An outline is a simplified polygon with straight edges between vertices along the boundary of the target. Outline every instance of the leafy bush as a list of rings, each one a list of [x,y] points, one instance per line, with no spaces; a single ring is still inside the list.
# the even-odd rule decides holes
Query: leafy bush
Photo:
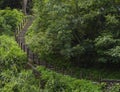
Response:
[[[5,71],[0,74],[0,92],[40,92],[39,89],[40,91],[39,84],[39,80],[35,79],[34,74],[33,76],[32,71],[28,70],[26,71],[21,69],[21,71],[16,73],[13,72],[15,71],[7,70]]]
[[[106,34],[108,35],[103,35],[98,37],[97,39],[96,37],[95,44],[96,50],[98,55],[99,55],[98,61],[106,63],[104,62],[108,62],[111,61],[113,63],[119,63],[120,56],[118,55],[120,54],[119,50],[120,52],[119,47],[119,43],[120,43],[119,39],[114,39],[112,35],[110,35]]]
[[[90,81],[85,80],[81,80],[69,77],[70,76],[66,76],[53,72],[50,71],[45,69],[45,68],[42,67],[38,67],[38,71],[39,70],[41,74],[41,79],[40,77],[41,81],[41,85],[42,84],[41,86],[44,86],[44,88],[42,88],[48,92],[101,92],[100,88],[101,88],[99,84],[94,84]]]
[[[11,30],[12,31],[15,31],[15,28],[19,25],[20,21],[21,23],[24,16],[23,13],[15,9],[11,10],[9,9],[5,9],[7,10],[0,10],[0,31],[1,33],[4,32],[9,34]]]
[[[116,84],[115,84],[111,87],[110,92],[119,92],[120,90],[120,84],[118,83]]]
[[[23,63],[24,64],[26,61],[26,56],[24,52],[19,48],[17,44],[14,40],[14,38],[6,35],[2,35],[1,37],[0,35],[0,67],[2,67],[2,69],[13,68],[17,67],[21,67]]]

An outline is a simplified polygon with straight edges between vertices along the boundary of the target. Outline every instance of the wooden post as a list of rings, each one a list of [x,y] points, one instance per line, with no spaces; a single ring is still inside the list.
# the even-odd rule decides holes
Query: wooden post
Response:
[[[23,46],[22,40],[20,45],[21,47],[22,50],[22,44]]]
[[[17,35],[19,32],[19,26],[18,24],[18,28]]]
[[[23,50],[25,53],[25,44],[23,44]]]
[[[20,47],[20,38],[18,36],[18,43]]]
[[[35,65],[35,57],[34,53],[32,53],[33,57],[33,62]]]
[[[28,48],[26,44],[25,46],[25,51],[27,54],[27,48]]]
[[[29,59],[29,48],[27,48],[27,55]]]

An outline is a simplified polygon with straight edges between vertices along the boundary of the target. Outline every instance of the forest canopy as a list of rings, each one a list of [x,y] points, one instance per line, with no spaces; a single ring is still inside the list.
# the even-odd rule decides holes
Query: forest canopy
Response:
[[[77,63],[84,62],[88,62],[88,63],[92,62],[113,63],[120,63],[120,11],[120,4],[119,0],[83,0],[71,0],[67,1],[63,0],[35,0],[34,7],[34,13],[35,11],[37,17],[29,32],[28,31],[27,42],[33,51],[39,53],[42,58],[50,60],[53,59],[62,57],[61,58],[61,60],[68,61],[79,62]]]

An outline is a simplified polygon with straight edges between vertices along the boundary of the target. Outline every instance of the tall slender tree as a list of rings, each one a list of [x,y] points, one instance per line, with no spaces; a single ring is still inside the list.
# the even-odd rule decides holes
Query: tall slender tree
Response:
[[[23,0],[23,11],[26,16],[27,12],[26,10],[27,8],[27,4],[28,0]]]

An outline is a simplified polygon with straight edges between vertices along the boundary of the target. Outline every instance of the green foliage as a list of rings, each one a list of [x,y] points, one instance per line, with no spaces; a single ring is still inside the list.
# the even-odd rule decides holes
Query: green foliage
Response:
[[[115,84],[111,87],[110,92],[119,92],[120,90],[120,84],[118,83],[116,84]]]
[[[3,72],[0,74],[0,92],[40,92],[39,89],[39,80],[35,79],[34,74],[33,76],[32,71],[26,70],[28,71],[23,70],[22,69],[20,73],[17,72],[17,73],[12,72],[14,71],[7,70]]]
[[[24,64],[26,60],[25,52],[24,54],[22,50],[21,52],[21,50],[18,46],[17,44],[12,37],[4,35],[3,35],[1,36],[0,37],[0,67],[2,67],[2,69],[13,68],[17,69],[15,68],[17,67],[21,67],[23,63]]]
[[[39,80],[37,79],[35,79],[35,77],[32,72],[32,71],[27,70],[27,71],[22,68],[25,68],[26,63],[27,59],[26,55],[25,54],[19,47],[17,43],[15,42],[13,37],[7,35],[3,35],[1,36],[0,37],[0,92],[39,92],[40,88],[39,90]]]
[[[102,83],[101,85],[103,88],[103,92],[119,92],[120,90],[120,84],[118,83],[114,83],[111,85],[107,85],[106,83]]]
[[[98,84],[94,84],[90,81],[85,80],[81,80],[69,77],[70,76],[64,76],[60,74],[53,72],[50,71],[45,69],[46,68],[40,67],[38,67],[38,69],[41,73],[41,75],[42,75],[40,79],[41,79],[41,84],[44,84],[45,86],[44,88],[45,92],[47,91],[48,92],[101,92],[100,87],[100,85]]]
[[[117,47],[117,49],[120,44],[119,38],[120,36],[120,32],[119,28],[120,22],[119,11],[119,1],[115,0],[106,0],[102,1],[98,0],[71,0],[67,1],[61,0],[35,0],[34,3],[34,11],[36,14],[36,18],[33,24],[28,33],[27,39],[26,41],[27,43],[33,51],[39,53],[41,57],[45,59],[50,58],[52,59],[61,57],[61,60],[69,61],[73,59],[78,62],[82,61],[93,62],[105,62],[103,63],[110,62],[119,62],[119,51],[115,52],[116,47]]]
[[[119,47],[119,42],[120,44],[119,39],[113,39],[115,38],[111,35],[106,34],[108,35],[103,34],[105,35],[99,36],[99,37],[95,39],[95,45],[97,52],[99,56],[98,61],[103,62],[111,61],[112,62],[119,62],[120,57],[119,56],[120,53],[119,50],[120,52]]]
[[[25,54],[18,46],[16,42],[15,42],[13,37],[7,35],[3,35],[1,36],[0,37],[0,92],[39,92],[39,80],[35,79],[34,74],[33,76],[32,71],[27,70],[26,72],[24,69],[23,69],[26,63],[27,59]]]
[[[23,17],[24,17],[22,12],[19,11],[15,9],[11,10],[9,9],[5,9],[7,10],[0,10],[0,31],[1,33],[5,32],[3,33],[8,33],[9,35],[10,31],[15,31],[15,28],[20,24],[18,23],[22,22]]]

